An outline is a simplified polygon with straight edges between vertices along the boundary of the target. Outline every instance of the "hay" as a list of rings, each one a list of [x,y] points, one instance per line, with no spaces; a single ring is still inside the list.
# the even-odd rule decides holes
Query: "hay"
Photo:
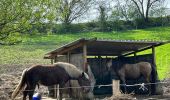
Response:
[[[132,94],[119,94],[119,95],[108,97],[110,98],[105,98],[108,100],[138,100],[134,97],[133,96]]]

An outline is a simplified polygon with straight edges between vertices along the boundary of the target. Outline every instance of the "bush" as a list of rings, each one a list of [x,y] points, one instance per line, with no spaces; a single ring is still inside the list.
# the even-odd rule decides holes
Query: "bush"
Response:
[[[85,23],[76,23],[68,25],[58,24],[54,25],[54,26],[52,30],[53,33],[71,33],[88,32],[101,32],[101,31],[103,32],[114,31],[112,30],[116,31],[129,30],[139,28],[137,29],[141,29],[151,27],[166,26],[170,25],[170,16],[166,16],[168,17],[161,17],[153,18],[149,18],[149,22],[145,23],[147,22],[143,21],[143,19],[138,19],[140,18],[130,21],[121,20],[111,21],[107,21],[102,25],[101,25],[102,23],[98,21],[94,21]]]
[[[162,26],[166,26],[170,25],[170,17],[168,16],[164,17],[151,17],[149,18],[149,22],[145,23],[147,22],[143,21],[143,19],[136,19],[134,20],[135,24],[137,27],[138,28],[142,28],[155,27]]]

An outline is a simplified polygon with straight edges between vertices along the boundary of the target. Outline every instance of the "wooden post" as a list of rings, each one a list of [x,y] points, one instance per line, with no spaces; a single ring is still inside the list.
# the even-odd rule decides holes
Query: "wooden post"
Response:
[[[54,98],[58,98],[58,94],[57,96],[58,91],[59,91],[57,87],[59,85],[54,85]],[[57,56],[55,56],[54,61],[56,64],[57,60]]]
[[[57,98],[57,85],[54,85],[54,98]]]
[[[52,60],[51,58],[51,64],[55,63],[54,62],[53,58]]]
[[[152,62],[156,68],[156,60],[155,57],[156,59],[155,54],[155,47],[153,45],[152,50]]]
[[[52,88],[54,88],[54,86],[48,86],[48,90],[49,92],[48,96],[50,97],[54,97],[54,92],[56,91]],[[51,59],[51,64],[55,63],[54,62],[54,58]]]
[[[71,58],[70,55],[71,57],[71,53],[69,51],[67,54],[67,62],[70,63],[71,63],[71,59],[70,61]],[[69,88],[68,91],[70,97],[72,97],[72,91],[71,93],[72,89],[73,88]],[[68,80],[69,87],[71,87],[71,82],[72,81]]]
[[[87,59],[87,48],[86,44],[84,44],[83,49],[83,62],[84,60],[83,65],[84,66],[83,70],[86,71],[86,69],[87,65],[86,67]]]
[[[135,51],[134,56],[134,60],[135,58],[134,63],[136,63],[137,59],[136,61],[136,57],[137,55]]]
[[[153,71],[151,77],[152,75],[152,80],[151,78],[152,82],[154,82],[155,83],[157,79],[157,73],[156,62],[155,51],[155,47],[153,45],[152,50],[152,61],[153,67],[155,71]],[[156,85],[154,84],[152,85],[151,86],[151,93],[154,94],[156,93]]]
[[[68,52],[67,55],[67,62],[70,63],[70,52]]]
[[[120,89],[120,80],[112,80],[112,90],[113,96],[119,96],[121,94]]]
[[[54,61],[56,64],[57,60],[57,56],[54,57]]]

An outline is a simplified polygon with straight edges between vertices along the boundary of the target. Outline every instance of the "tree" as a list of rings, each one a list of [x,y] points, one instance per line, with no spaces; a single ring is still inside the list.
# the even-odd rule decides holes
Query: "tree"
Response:
[[[151,9],[155,9],[156,8],[154,7],[160,3],[164,2],[164,0],[131,0],[134,4],[136,7],[138,11],[138,12],[143,20],[144,21],[148,23],[149,21],[149,14],[151,10]]]
[[[106,13],[107,8],[104,2],[100,2],[99,5],[98,10],[100,14],[99,17],[100,27],[101,31],[106,31],[107,25],[106,26],[107,22],[106,23],[107,19],[107,11]]]
[[[149,16],[151,16],[154,12],[152,11],[158,11],[156,10],[161,9],[163,10],[161,5],[163,5],[165,0],[116,0],[117,2],[115,8],[117,9],[115,9],[113,14],[119,15],[122,19],[130,20],[138,18],[142,19],[144,22],[148,23],[149,21]]]
[[[57,7],[57,12],[59,15],[58,20],[64,24],[65,25],[70,25],[71,21],[72,22],[87,12],[91,6],[92,0],[58,0],[59,4],[58,8],[59,7],[58,9]]]
[[[99,26],[101,31],[106,31],[110,30],[107,23],[108,19],[109,13],[111,10],[111,5],[109,4],[113,1],[109,0],[105,1],[106,0],[96,0],[95,2],[96,8],[99,14],[98,20],[99,22]]]
[[[36,24],[40,22],[43,22],[43,19],[52,19],[52,17],[48,17],[53,15],[49,12],[51,10],[51,6],[52,2],[48,0],[12,0],[0,0],[0,44],[13,44],[19,41],[17,41],[13,38],[9,38],[22,33],[23,33],[27,31],[31,28],[32,24]]]
[[[116,2],[114,3],[116,3],[112,12],[111,18],[112,16],[113,20],[118,20],[122,19],[126,21],[128,21],[136,19],[139,15],[137,12],[137,10],[135,6],[134,6],[130,0],[115,0]]]

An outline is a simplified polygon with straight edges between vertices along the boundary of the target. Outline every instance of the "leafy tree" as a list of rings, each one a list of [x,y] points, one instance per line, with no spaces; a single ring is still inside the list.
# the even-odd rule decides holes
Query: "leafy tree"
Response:
[[[31,28],[33,24],[36,24],[40,22],[44,22],[45,18],[46,20],[50,20],[54,18],[52,12],[50,11],[54,11],[51,9],[53,9],[51,5],[52,5],[52,1],[48,0],[0,0],[0,44],[13,44],[19,41],[17,41],[13,39],[11,41],[11,37],[12,37],[17,34],[23,33],[27,31]]]

